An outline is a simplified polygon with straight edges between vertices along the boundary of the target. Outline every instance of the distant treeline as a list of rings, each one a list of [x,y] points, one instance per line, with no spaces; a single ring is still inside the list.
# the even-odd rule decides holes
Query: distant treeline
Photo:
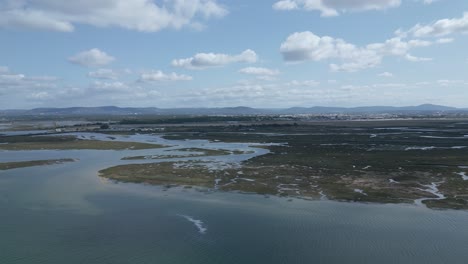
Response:
[[[274,117],[266,116],[260,116],[262,117],[256,116],[198,116],[188,117],[183,116],[179,117],[166,118],[150,119],[125,119],[120,122],[120,124],[127,124],[131,125],[138,124],[171,124],[194,123],[199,123],[222,122],[251,122],[272,120]]]

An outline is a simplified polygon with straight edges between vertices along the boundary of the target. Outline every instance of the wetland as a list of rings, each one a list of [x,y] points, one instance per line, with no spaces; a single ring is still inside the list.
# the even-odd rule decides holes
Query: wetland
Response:
[[[165,127],[164,131],[149,131],[144,126],[135,126],[134,132],[116,125],[110,129],[86,131],[0,131],[0,209],[5,213],[0,220],[0,245],[7,253],[0,256],[1,263],[62,263],[64,258],[69,263],[126,263],[300,263],[313,261],[331,263],[355,262],[366,263],[458,263],[467,258],[468,202],[468,123],[455,120],[392,121],[352,122],[268,123],[244,125],[230,124],[214,124],[207,126],[174,125]]]
[[[185,156],[156,156],[165,161],[160,163],[126,164],[101,170],[99,175],[113,180],[154,184],[201,186],[218,190],[248,192],[266,195],[290,196],[311,199],[327,199],[343,201],[389,203],[413,203],[419,199],[423,199],[421,203],[432,208],[468,209],[468,183],[463,176],[466,171],[468,152],[468,131],[466,125],[447,122],[414,122],[395,125],[383,122],[373,122],[380,127],[370,127],[369,122],[356,122],[324,124],[283,126],[272,125],[216,127],[181,128],[177,131],[164,134],[163,138],[178,140],[207,140],[211,142],[250,142],[252,148],[266,148],[268,153],[234,163],[227,162],[221,167],[214,162],[191,160],[171,160]],[[428,185],[434,186],[436,192],[427,190]],[[134,161],[149,157],[133,157]],[[439,192],[444,194],[443,200],[438,196]],[[222,155],[226,153],[211,153],[210,155]]]

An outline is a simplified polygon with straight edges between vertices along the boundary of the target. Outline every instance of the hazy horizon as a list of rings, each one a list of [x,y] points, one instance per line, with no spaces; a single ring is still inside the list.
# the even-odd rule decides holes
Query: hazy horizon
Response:
[[[199,107],[169,107],[147,106],[143,107],[139,106],[127,106],[109,105],[87,106],[81,106],[75,105],[63,107],[48,107],[26,108],[18,108],[4,109],[0,108],[0,111],[25,111],[39,109],[58,109],[81,108],[100,108],[113,107],[123,109],[129,108],[136,109],[140,109],[151,108],[164,110],[179,109],[217,109],[246,108],[258,110],[284,110],[296,108],[331,108],[329,109],[338,108],[350,109],[361,108],[414,108],[423,107],[427,106],[431,107],[454,108],[454,110],[468,110],[468,107],[454,107],[445,105],[427,104],[420,104],[418,105],[392,106],[393,105],[376,105],[354,106],[349,107],[333,106],[324,106],[320,105],[306,106],[275,107],[261,107],[241,105],[233,106],[206,107],[201,106]]]

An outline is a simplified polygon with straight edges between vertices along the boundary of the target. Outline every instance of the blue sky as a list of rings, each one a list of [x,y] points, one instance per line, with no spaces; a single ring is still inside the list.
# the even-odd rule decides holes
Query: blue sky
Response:
[[[274,107],[313,106],[415,105],[429,103],[468,108],[468,0],[264,0],[260,1],[192,0],[88,0],[71,2],[59,0],[0,0],[0,109],[46,107],[117,105],[122,106],[185,107],[216,107],[233,106]]]

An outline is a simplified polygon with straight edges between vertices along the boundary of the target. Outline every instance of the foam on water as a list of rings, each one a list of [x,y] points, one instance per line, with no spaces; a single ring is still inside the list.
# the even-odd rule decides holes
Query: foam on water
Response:
[[[184,218],[195,225],[198,230],[200,234],[205,234],[207,230],[207,229],[204,225],[204,223],[200,220],[194,219],[193,217],[185,215],[178,215]]]

